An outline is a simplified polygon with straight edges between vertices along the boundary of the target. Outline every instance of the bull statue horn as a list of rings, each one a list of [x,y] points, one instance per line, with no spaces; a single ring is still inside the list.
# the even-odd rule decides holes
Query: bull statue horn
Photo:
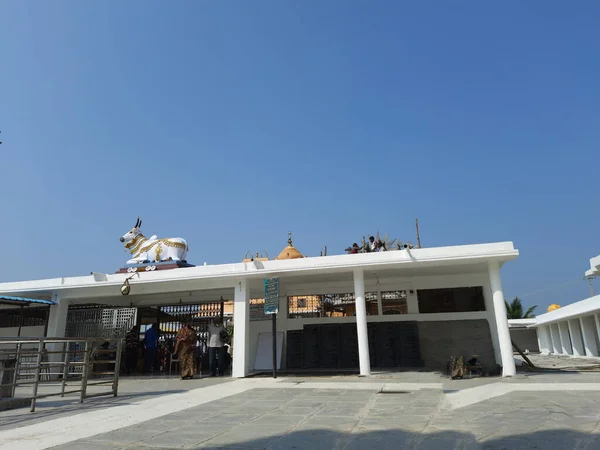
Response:
[[[140,219],[139,215],[136,222],[136,223],[134,227],[135,228],[137,228],[139,225]]]

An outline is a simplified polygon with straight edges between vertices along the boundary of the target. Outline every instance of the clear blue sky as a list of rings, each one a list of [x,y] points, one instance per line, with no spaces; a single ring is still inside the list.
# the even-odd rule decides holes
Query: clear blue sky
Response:
[[[524,298],[525,304],[569,303],[588,296],[588,284],[581,279],[591,257],[600,254],[598,194],[600,151],[600,2],[594,1],[481,2],[317,1],[6,1],[0,2],[0,160],[2,164],[2,236],[0,280],[5,281],[116,271],[127,258],[118,240],[142,215],[146,235],[185,236],[191,247],[189,259],[197,264],[240,261],[246,251],[267,251],[273,257],[285,246],[288,230],[294,231],[294,243],[306,254],[314,256],[327,244],[330,253],[338,253],[362,236],[380,230],[403,240],[414,239],[414,218],[419,217],[424,247],[512,240],[522,256],[502,270],[507,298],[570,282],[567,286]]]

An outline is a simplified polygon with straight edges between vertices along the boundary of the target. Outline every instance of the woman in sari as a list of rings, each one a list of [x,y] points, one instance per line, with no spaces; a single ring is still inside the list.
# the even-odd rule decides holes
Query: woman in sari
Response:
[[[195,374],[195,348],[197,336],[195,331],[189,323],[188,323],[179,331],[176,340],[175,351],[178,355],[181,379],[183,380],[192,378]]]

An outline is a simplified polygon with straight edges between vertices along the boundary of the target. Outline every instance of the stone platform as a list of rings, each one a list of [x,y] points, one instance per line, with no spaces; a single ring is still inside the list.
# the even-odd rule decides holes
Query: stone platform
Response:
[[[142,264],[138,264],[126,265],[126,267],[122,268],[115,272],[116,274],[125,273],[130,273],[151,271],[160,270],[169,270],[173,269],[191,267],[195,267],[195,266],[186,262],[176,261],[164,261],[160,262],[151,262]]]

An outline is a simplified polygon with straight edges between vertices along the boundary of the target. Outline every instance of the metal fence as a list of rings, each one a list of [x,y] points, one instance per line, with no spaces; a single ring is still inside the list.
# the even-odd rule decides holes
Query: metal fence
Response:
[[[36,401],[41,398],[78,393],[80,402],[87,398],[109,395],[117,396],[123,340],[116,338],[0,338],[0,398],[14,398],[17,387],[32,388],[31,394],[24,394],[25,398],[31,399],[31,412],[35,411]],[[89,394],[87,391],[90,386],[106,386],[111,385],[110,391]],[[57,387],[57,392],[40,392],[40,386],[48,386],[50,391]]]
[[[136,324],[137,314],[137,308],[120,308],[98,305],[89,306],[81,305],[74,305],[69,308],[66,323],[66,337],[95,337],[116,338],[125,337],[126,333]]]

